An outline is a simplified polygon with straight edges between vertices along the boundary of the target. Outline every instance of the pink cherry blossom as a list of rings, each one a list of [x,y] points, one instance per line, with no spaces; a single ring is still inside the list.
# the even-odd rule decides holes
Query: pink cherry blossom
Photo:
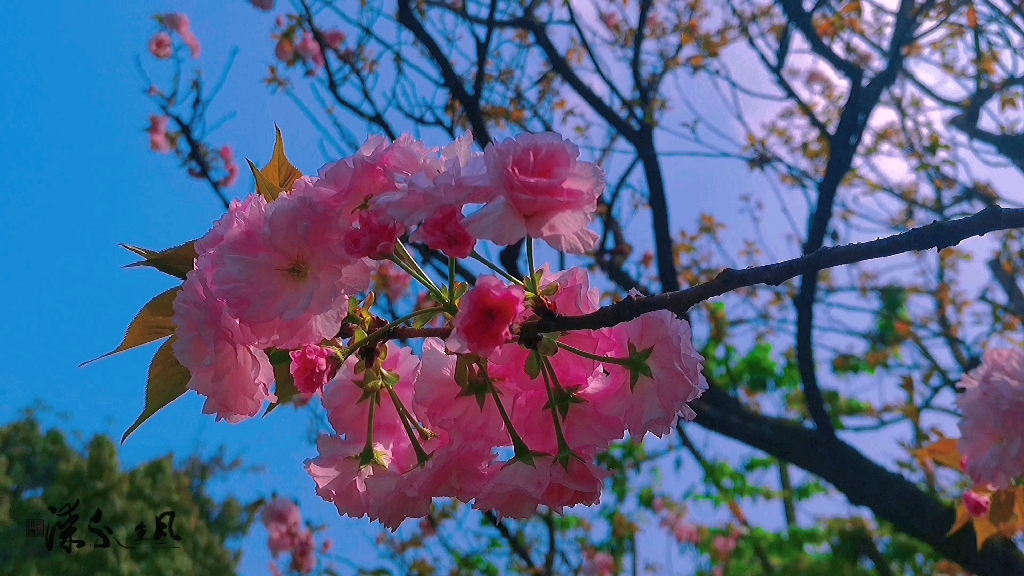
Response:
[[[1024,407],[1024,351],[1017,349],[991,349],[986,352],[981,366],[964,376],[959,386],[966,390],[956,398],[964,418],[958,423],[962,434],[957,447],[967,461],[967,472],[977,485],[991,484],[998,488],[1007,488],[1014,479],[1024,476],[1024,419],[1019,417]]]
[[[463,217],[460,209],[453,206],[444,206],[422,224],[410,238],[411,241],[422,243],[452,258],[468,258],[472,253],[476,244],[476,239],[468,233],[463,225]]]
[[[339,49],[346,39],[346,36],[344,32],[336,30],[332,30],[324,32],[324,40],[328,47],[334,50]]]
[[[344,237],[343,246],[346,252],[355,257],[360,258],[367,257],[376,260],[383,260],[393,253],[399,239],[406,230],[403,226],[386,215],[374,210],[368,210],[360,213],[357,221],[358,227],[351,228]]]
[[[273,10],[276,4],[276,0],[249,0],[253,7],[265,12],[269,12]]]
[[[738,535],[734,535],[730,536],[716,536],[713,541],[712,547],[713,549],[720,559],[725,559],[732,555],[738,544]]]
[[[187,15],[179,13],[172,13],[163,15],[163,23],[171,30],[177,33],[189,49],[193,59],[198,59],[201,55],[202,48],[200,42],[191,29],[191,22]]]
[[[475,285],[461,300],[460,309],[455,319],[453,332],[447,341],[448,348],[454,352],[465,353],[471,352],[484,356],[490,355],[511,338],[510,328],[513,321],[525,308],[525,291],[517,286],[508,286],[495,276],[480,277]]]
[[[522,134],[516,138],[490,144],[484,151],[488,177],[499,196],[467,219],[466,229],[478,238],[491,240],[500,245],[512,244],[527,235],[544,240],[554,248],[569,253],[580,254],[593,249],[598,236],[587,228],[597,208],[597,201],[605,189],[604,173],[596,164],[579,161],[579,148],[554,133]]]
[[[294,57],[295,53],[295,47],[292,41],[286,37],[282,37],[277,43],[275,47],[275,57],[280,61],[284,63],[290,63]]]
[[[229,146],[224,146],[219,150],[219,155],[223,162],[226,176],[218,182],[221,187],[228,188],[234,186],[238,179],[240,174],[240,170],[235,158],[234,149]]]
[[[268,546],[275,557],[284,552],[290,552],[295,548],[296,542],[303,530],[301,511],[293,501],[282,498],[274,498],[264,509],[261,515],[262,521],[270,534]]]
[[[209,269],[213,289],[225,302],[233,315],[250,328],[265,347],[292,348],[334,337],[347,313],[348,296],[366,290],[369,285],[371,268],[366,262],[354,259],[343,251],[340,245],[346,229],[341,221],[319,207],[312,198],[285,194],[273,203],[253,205],[250,210],[225,217],[242,219],[238,224],[227,229],[216,249],[199,258],[199,266]]]
[[[455,441],[477,445],[487,448],[507,444],[509,438],[493,400],[487,396],[482,407],[474,395],[465,395],[454,377],[456,358],[445,353],[443,341],[435,338],[426,338],[423,345],[421,370],[417,379],[414,398],[418,413],[426,417],[435,429],[447,432]]]
[[[588,550],[584,554],[584,562],[580,572],[581,576],[616,576],[618,573],[614,557],[609,552]]]
[[[312,532],[306,530],[299,534],[292,551],[292,560],[290,568],[294,572],[305,575],[310,574],[316,569],[317,561],[316,553],[317,549],[315,538]]]
[[[319,44],[311,32],[305,32],[301,41],[295,47],[296,53],[308,64],[316,68],[322,68],[325,64],[325,60]]]
[[[173,55],[173,42],[169,34],[165,32],[159,32],[152,37],[149,43],[149,50],[152,55],[159,59],[170,59]]]
[[[176,332],[173,347],[177,361],[190,372],[189,388],[206,397],[203,413],[216,415],[217,420],[224,419],[231,423],[236,423],[258,414],[265,401],[276,401],[276,396],[270,393],[269,388],[274,379],[272,367],[265,353],[254,346],[255,338],[229,314],[223,303],[213,296],[201,271],[197,270],[190,273],[173,304]]]
[[[632,378],[629,370],[612,363],[605,367],[618,382],[618,391],[626,405],[625,420],[630,435],[639,441],[647,431],[661,437],[671,431],[680,412],[686,420],[692,420],[696,415],[687,403],[695,400],[709,387],[702,373],[703,357],[694,349],[689,324],[669,311],[661,310],[645,314],[631,321],[603,331],[620,342],[616,357],[629,357],[630,345],[638,354],[650,351],[646,363],[652,375],[639,374],[634,387],[630,390]]]
[[[514,518],[525,518],[535,513],[538,505],[545,505],[560,514],[564,507],[570,507],[578,504],[591,505],[599,501],[602,488],[602,480],[609,474],[593,464],[593,455],[581,454],[583,461],[573,458],[569,460],[567,471],[552,455],[535,455],[533,465],[517,460],[492,466],[488,479],[473,506],[480,510],[494,510],[503,516]]]
[[[150,126],[148,130],[152,150],[159,153],[170,153],[172,148],[166,132],[170,122],[171,118],[167,116],[158,116],[154,115],[150,117]]]
[[[290,352],[291,363],[290,372],[293,376],[296,388],[305,395],[313,395],[320,391],[335,375],[341,364],[335,352],[327,348],[312,344],[308,344],[299,349]]]
[[[991,500],[989,496],[972,491],[966,491],[962,499],[970,515],[974,517],[987,517],[991,508]]]
[[[370,377],[366,372],[356,373],[358,358],[350,356],[323,390],[322,402],[328,413],[328,419],[338,434],[355,441],[364,441],[367,436],[369,400],[364,400],[364,387]],[[386,344],[387,356],[381,364],[381,368],[399,377],[393,389],[407,408],[413,410],[412,400],[414,385],[420,371],[420,361],[410,348],[397,346],[392,340]],[[376,408],[374,418],[374,441],[388,448],[409,443],[407,434],[394,404],[384,390],[381,402]],[[399,462],[402,472],[406,471],[406,462]],[[410,464],[415,465],[415,460]]]
[[[332,206],[342,214],[350,214],[357,210],[366,208],[383,196],[398,192],[409,179],[426,172],[436,173],[439,162],[431,160],[431,151],[407,134],[392,142],[381,136],[370,137],[355,155],[320,168],[320,180],[314,185],[334,192],[331,196],[323,198],[324,202]]]
[[[374,286],[373,290],[379,294],[385,294],[394,303],[402,299],[408,292],[412,283],[412,277],[406,272],[390,261],[382,261],[380,265],[375,272],[373,278]]]

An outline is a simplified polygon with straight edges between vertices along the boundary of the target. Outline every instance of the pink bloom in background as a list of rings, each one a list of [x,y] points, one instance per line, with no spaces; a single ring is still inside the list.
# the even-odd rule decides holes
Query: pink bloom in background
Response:
[[[695,400],[709,387],[702,373],[703,357],[694,349],[689,324],[669,311],[661,310],[645,314],[633,320],[602,331],[620,341],[615,357],[629,357],[629,343],[639,352],[651,349],[647,362],[652,376],[640,375],[634,388],[630,390],[631,372],[619,365],[610,364],[605,367],[618,382],[618,389],[626,406],[625,421],[630,435],[639,442],[648,431],[662,437],[672,430],[680,413],[688,420],[692,420],[696,415],[687,403]]]
[[[568,253],[581,254],[595,247],[598,236],[587,228],[597,208],[597,201],[605,189],[604,173],[596,164],[578,161],[580,149],[557,134],[522,134],[515,138],[489,145],[484,152],[488,177],[498,196],[469,218],[465,227],[477,238],[490,240],[501,245],[512,244],[528,235],[542,239],[556,249]]]
[[[295,47],[296,52],[306,63],[311,65],[316,68],[322,68],[325,64],[325,60],[322,51],[313,34],[309,32],[305,32],[301,41]]]
[[[357,222],[359,227],[349,229],[343,240],[343,247],[348,254],[358,258],[363,258],[367,257],[374,260],[383,260],[393,253],[399,239],[405,231],[405,227],[391,219],[387,215],[374,210],[368,210],[360,213]]]
[[[600,551],[587,550],[584,555],[584,562],[580,574],[583,576],[616,576],[618,573],[614,557],[610,554],[606,552]]]
[[[321,167],[316,187],[330,189],[335,194],[323,200],[342,214],[349,214],[372,206],[383,197],[401,191],[407,182],[428,172],[436,172],[439,162],[430,159],[433,150],[426,148],[424,144],[407,135],[403,135],[393,143],[380,136],[370,137],[355,155]]]
[[[291,570],[300,574],[310,574],[315,570],[317,563],[317,559],[316,555],[317,549],[313,533],[309,531],[302,531],[296,541],[292,553]]]
[[[259,414],[265,401],[277,401],[268,388],[274,379],[272,367],[265,353],[254,346],[256,338],[230,316],[224,304],[214,296],[205,282],[203,271],[195,270],[190,273],[174,302],[174,322],[178,336],[174,338],[173,348],[176,359],[192,374],[187,387],[208,398],[202,413],[216,415],[217,420],[225,419],[232,424]]]
[[[964,418],[958,423],[962,435],[957,446],[967,461],[967,472],[977,485],[991,484],[998,488],[1007,488],[1014,479],[1024,476],[1024,418],[1020,418],[1024,410],[1024,351],[1017,349],[991,349],[986,352],[981,366],[966,375],[958,385],[967,390],[956,398]]]
[[[150,139],[151,150],[160,153],[170,153],[172,148],[166,132],[171,119],[167,116],[160,116],[152,115],[150,118],[150,125],[148,132]]]
[[[341,363],[334,351],[314,344],[308,344],[299,349],[290,352],[291,363],[290,372],[293,376],[296,388],[305,395],[313,395],[320,391],[335,375],[340,367]]]
[[[517,286],[507,286],[500,279],[491,276],[479,277],[476,284],[463,298],[460,303],[460,309],[454,321],[454,329],[447,341],[448,348],[454,352],[463,353],[471,352],[487,357],[511,339],[510,326],[518,315],[525,310],[525,291]]]
[[[261,520],[265,526],[280,526],[298,532],[302,527],[302,516],[301,511],[297,505],[291,500],[285,498],[275,497],[271,502],[266,505],[261,514]]]
[[[219,155],[223,162],[225,170],[227,174],[224,178],[219,181],[219,185],[226,188],[234,186],[239,177],[240,171],[239,167],[235,160],[235,156],[233,148],[229,146],[224,146],[219,150]]]
[[[412,283],[412,277],[406,272],[390,261],[382,261],[380,265],[375,272],[373,277],[374,285],[374,291],[379,294],[385,294],[394,303],[402,299],[408,292]]]
[[[173,55],[173,43],[170,35],[165,32],[159,32],[152,37],[149,43],[149,49],[152,55],[159,59],[170,59]]]
[[[191,30],[191,25],[190,20],[187,15],[179,13],[170,13],[163,15],[163,23],[171,30],[177,33],[189,49],[193,59],[198,59],[201,55],[202,48],[198,39]]]
[[[963,501],[968,512],[974,517],[987,517],[991,509],[991,500],[989,496],[972,491],[966,491],[963,496]]]
[[[732,536],[719,536],[715,537],[712,545],[713,549],[717,554],[720,559],[725,559],[732,555],[738,544],[738,535]]]
[[[422,224],[410,238],[410,240],[424,244],[431,248],[438,250],[451,258],[468,258],[472,253],[476,244],[476,239],[468,233],[462,223],[463,217],[460,209],[453,206],[444,206]]]
[[[336,30],[323,32],[325,42],[329,48],[335,50],[339,49],[346,39],[346,36],[344,32]]]
[[[273,10],[276,4],[276,0],[249,0],[253,7],[265,12],[269,12]]]
[[[286,37],[282,37],[275,46],[275,56],[280,62],[289,63],[294,58],[295,52],[295,47],[292,41]]]

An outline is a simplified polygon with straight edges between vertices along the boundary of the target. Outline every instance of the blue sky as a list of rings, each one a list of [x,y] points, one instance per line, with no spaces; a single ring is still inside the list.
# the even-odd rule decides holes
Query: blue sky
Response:
[[[239,157],[262,163],[269,157],[275,122],[284,131],[292,161],[308,175],[322,164],[314,129],[283,96],[271,96],[260,81],[272,56],[268,35],[274,18],[248,7],[242,2],[140,1],[9,3],[0,22],[0,53],[5,87],[0,93],[0,166],[5,184],[0,210],[0,259],[6,270],[0,277],[0,296],[5,304],[0,343],[9,360],[0,378],[0,425],[14,420],[21,410],[39,400],[72,417],[67,424],[48,416],[43,422],[91,434],[106,433],[118,439],[143,408],[146,371],[155,346],[132,351],[80,369],[78,365],[115,347],[135,313],[148,299],[173,285],[173,279],[147,269],[121,269],[136,258],[117,246],[122,242],[159,250],[201,236],[222,213],[222,207],[203,184],[188,178],[171,157],[150,153],[145,129],[153,109],[133,63],[156,29],[153,13],[187,12],[205,49],[200,63],[209,82],[218,75],[234,45],[240,50],[228,83],[211,110],[213,118],[233,112],[238,115],[209,138],[214,145],[233,144]],[[227,426],[201,414],[202,401],[191,393],[138,430],[120,451],[125,469],[167,454],[211,453],[222,445],[249,464],[266,467],[261,476],[241,477],[216,489],[250,499],[277,492],[299,498],[307,515],[329,526],[331,535],[352,558],[371,553],[374,529],[364,520],[340,519],[333,507],[317,499],[300,462],[316,451],[306,443],[307,416],[287,408],[266,419]],[[735,214],[739,193],[756,185],[733,165],[713,170],[714,160],[673,159],[665,165],[670,179],[686,178],[685,194],[672,195],[676,227],[693,222],[700,210]],[[263,530],[257,528],[244,543],[243,574],[263,574],[268,561]],[[640,250],[647,241],[646,213],[634,218]],[[245,175],[231,193],[242,196],[252,185]],[[160,65],[146,57],[149,71],[160,78]]]

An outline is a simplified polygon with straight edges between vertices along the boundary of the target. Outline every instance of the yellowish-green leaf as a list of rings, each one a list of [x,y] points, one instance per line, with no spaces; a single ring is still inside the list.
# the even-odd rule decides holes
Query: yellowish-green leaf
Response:
[[[269,202],[275,200],[284,190],[280,187],[269,180],[256,166],[252,161],[247,159],[248,164],[252,173],[256,181],[257,188],[257,192]]]
[[[290,363],[276,364],[273,367],[276,383],[275,395],[277,396],[278,401],[269,405],[264,414],[265,416],[282,404],[290,403],[294,398],[300,394],[294,383],[294,379],[290,371]]]
[[[140,416],[128,429],[122,438],[122,444],[140,426],[159,411],[185,394],[191,375],[176,359],[172,347],[176,337],[172,336],[159,348],[150,365],[147,384],[145,408]]]
[[[185,279],[188,272],[194,269],[195,260],[197,256],[195,248],[195,240],[181,245],[158,252],[126,244],[121,244],[121,246],[145,259],[144,260],[125,266],[126,268],[144,266],[148,266],[180,279]]]
[[[918,450],[911,451],[923,467],[927,467],[929,461],[957,470],[961,468],[962,457],[958,450],[958,439],[952,439],[944,438],[933,444]]]
[[[270,162],[261,170],[261,174],[272,184],[282,191],[290,191],[298,178],[302,177],[302,173],[293,165],[289,161],[285,153],[285,147],[280,129],[275,124],[276,140],[272,158]],[[267,198],[269,201],[273,198]]]
[[[173,315],[173,303],[181,287],[179,286],[166,291],[149,301],[136,316],[128,327],[125,337],[119,346],[113,350],[101,356],[83,363],[80,367],[115,354],[147,344],[174,334],[175,328],[172,321]]]

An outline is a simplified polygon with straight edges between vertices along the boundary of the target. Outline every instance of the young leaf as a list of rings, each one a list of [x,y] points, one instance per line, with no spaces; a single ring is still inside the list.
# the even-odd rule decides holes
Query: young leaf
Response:
[[[121,443],[123,445],[127,438],[140,426],[159,411],[185,394],[191,375],[176,359],[172,347],[176,337],[171,336],[160,348],[154,357],[150,366],[147,384],[145,408],[142,413],[123,435]]]
[[[290,371],[290,363],[273,364],[276,383],[275,395],[277,396],[278,401],[269,405],[263,415],[264,417],[279,406],[285,404],[290,403],[294,397],[298,396],[299,392],[294,383],[294,379]]]
[[[130,264],[125,266],[127,268],[143,266],[148,266],[175,277],[184,280],[188,272],[194,269],[194,262],[197,256],[195,248],[195,240],[184,244],[158,252],[126,244],[121,244],[122,247],[142,257],[143,261]]]
[[[276,140],[272,158],[270,162],[261,170],[262,175],[272,184],[282,191],[290,191],[295,181],[303,175],[296,167],[291,164],[286,155],[282,134],[279,128],[275,125],[276,136]]]
[[[918,460],[922,467],[927,467],[929,461],[957,470],[961,468],[962,457],[958,450],[958,439],[953,439],[945,438],[930,445],[920,449],[912,451],[913,456]]]
[[[150,300],[135,317],[127,329],[125,337],[119,346],[113,350],[94,359],[82,363],[80,367],[130,349],[150,343],[173,334],[175,329],[172,319],[174,313],[172,306],[177,294],[182,287],[179,286],[168,290]]]
[[[269,202],[277,199],[280,194],[284,191],[281,187],[269,180],[256,166],[252,161],[247,159],[247,162],[256,181],[257,188],[257,192],[265,198]]]

